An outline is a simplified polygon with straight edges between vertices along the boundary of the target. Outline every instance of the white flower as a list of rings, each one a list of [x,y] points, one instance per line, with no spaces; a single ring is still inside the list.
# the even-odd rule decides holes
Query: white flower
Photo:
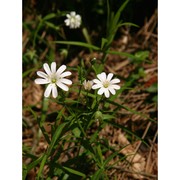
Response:
[[[37,75],[41,77],[42,78],[39,78],[35,79],[35,83],[38,84],[49,84],[46,89],[44,93],[45,98],[46,97],[49,97],[52,90],[52,95],[55,99],[58,95],[57,88],[57,86],[63,90],[66,91],[70,90],[69,89],[67,85],[71,85],[72,83],[72,81],[68,79],[64,78],[67,76],[71,75],[71,72],[68,71],[64,72],[66,68],[66,66],[64,65],[60,66],[56,72],[56,62],[52,62],[51,65],[51,70],[48,64],[46,63],[43,64],[44,69],[46,73],[45,73],[41,71],[37,71]]]
[[[98,79],[94,79],[93,82],[95,83],[92,87],[92,89],[96,89],[101,88],[98,90],[98,94],[101,95],[104,93],[105,97],[108,98],[110,97],[110,93],[114,95],[115,95],[116,92],[114,91],[120,89],[120,85],[115,84],[120,82],[120,80],[116,78],[114,79],[112,79],[113,75],[114,74],[110,73],[106,76],[106,74],[107,73],[103,72],[102,73],[97,75]]]
[[[73,12],[69,12],[71,13],[66,15],[67,19],[64,21],[66,25],[67,27],[68,25],[71,29],[75,29],[80,27],[81,23],[81,16],[77,14],[75,13],[77,12],[71,11]]]
[[[92,87],[93,83],[93,81],[88,81],[90,80],[86,81],[86,79],[83,83],[84,89],[90,91]]]

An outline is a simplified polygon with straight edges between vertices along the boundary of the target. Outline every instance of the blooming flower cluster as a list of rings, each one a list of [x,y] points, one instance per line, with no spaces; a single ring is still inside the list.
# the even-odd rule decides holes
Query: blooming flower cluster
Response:
[[[56,72],[56,63],[54,62],[51,63],[51,69],[47,63],[46,62],[43,66],[46,73],[45,73],[41,71],[37,71],[37,74],[40,78],[35,79],[35,83],[38,84],[48,84],[48,85],[44,93],[45,98],[46,97],[49,97],[52,90],[52,95],[55,99],[58,95],[57,88],[57,86],[63,90],[68,92],[69,88],[67,85],[71,85],[72,83],[72,81],[64,77],[71,75],[71,72],[69,71],[64,71],[66,70],[66,66],[64,65],[60,66]],[[114,74],[110,73],[107,76],[105,72],[103,72],[101,73],[97,75],[97,79],[93,79],[92,81],[86,81],[86,79],[83,83],[84,89],[89,91],[92,89],[99,89],[97,93],[100,95],[104,94],[106,98],[109,98],[111,93],[112,94],[115,95],[116,91],[116,90],[120,89],[120,86],[116,84],[120,82],[121,81],[117,78],[112,79]]]
[[[37,75],[42,78],[39,78],[35,79],[35,83],[38,84],[48,84],[48,85],[44,93],[45,98],[46,97],[49,97],[52,90],[52,95],[55,99],[58,95],[57,88],[57,86],[63,90],[68,92],[69,88],[67,85],[71,85],[72,83],[72,81],[64,77],[71,75],[71,72],[69,71],[63,72],[66,70],[66,66],[64,65],[60,66],[56,72],[56,63],[54,62],[51,63],[51,70],[47,63],[44,64],[43,67],[46,73],[42,72],[43,71],[39,71],[38,70]]]
[[[80,27],[81,23],[81,16],[77,14],[75,13],[77,12],[71,11],[73,12],[69,12],[71,13],[66,15],[67,19],[64,21],[67,27],[68,26],[69,26],[71,30],[72,29],[75,29]]]

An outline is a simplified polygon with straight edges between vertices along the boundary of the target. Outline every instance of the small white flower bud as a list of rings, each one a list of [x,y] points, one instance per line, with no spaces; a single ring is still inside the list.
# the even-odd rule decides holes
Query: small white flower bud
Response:
[[[83,83],[84,89],[90,91],[92,87],[93,83],[93,81],[88,81],[90,80],[86,81],[86,79]]]

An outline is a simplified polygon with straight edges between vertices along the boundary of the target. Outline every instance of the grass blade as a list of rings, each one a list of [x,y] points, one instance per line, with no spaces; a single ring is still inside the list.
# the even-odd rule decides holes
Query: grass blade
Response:
[[[71,173],[85,178],[87,176],[85,174],[76,170],[72,169],[68,167],[63,166],[64,169]]]
[[[52,138],[52,140],[50,144],[48,149],[47,153],[49,156],[55,144],[61,133],[63,129],[67,123],[61,123],[63,124],[59,125],[54,134]]]
[[[43,158],[41,162],[40,166],[37,177],[37,180],[39,180],[39,179],[41,175],[45,164],[48,157],[47,154],[44,154]]]
[[[99,51],[101,49],[98,47],[87,43],[75,41],[52,41],[55,43],[60,44],[71,45],[85,47],[90,49]]]

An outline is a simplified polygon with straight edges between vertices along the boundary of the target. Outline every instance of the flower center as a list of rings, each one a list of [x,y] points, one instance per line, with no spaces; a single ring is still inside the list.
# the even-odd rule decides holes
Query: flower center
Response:
[[[103,84],[104,88],[108,88],[110,83],[108,82],[110,81],[104,81]]]
[[[52,83],[56,83],[56,79],[54,78],[52,78],[51,81]]]
[[[71,23],[75,23],[76,21],[76,19],[73,15],[71,18]]]

